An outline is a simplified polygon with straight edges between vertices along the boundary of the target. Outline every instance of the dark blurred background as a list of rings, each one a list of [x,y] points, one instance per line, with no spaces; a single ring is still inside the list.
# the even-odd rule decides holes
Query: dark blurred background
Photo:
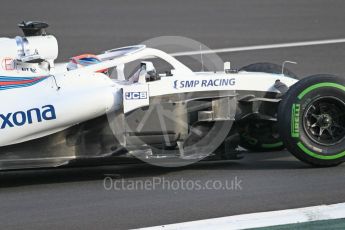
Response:
[[[303,41],[341,38],[345,37],[344,25],[345,21],[345,1],[339,0],[288,0],[240,0],[236,1],[222,0],[209,1],[205,0],[178,0],[170,1],[148,0],[143,1],[129,0],[118,1],[112,0],[88,0],[78,1],[62,0],[58,1],[44,0],[32,0],[28,1],[18,0],[1,0],[0,21],[1,36],[13,37],[22,33],[16,26],[21,20],[39,20],[47,22],[51,25],[49,32],[57,36],[60,46],[60,61],[77,54],[88,52],[97,53],[111,48],[136,44],[151,38],[164,35],[174,35],[188,37],[199,41],[211,48],[219,48]],[[238,67],[258,61],[267,61],[279,63],[285,60],[296,60],[300,65],[288,67],[301,76],[316,73],[326,73],[343,74],[345,69],[343,62],[345,58],[345,44],[328,45],[230,53],[220,54],[224,60],[229,60]]]

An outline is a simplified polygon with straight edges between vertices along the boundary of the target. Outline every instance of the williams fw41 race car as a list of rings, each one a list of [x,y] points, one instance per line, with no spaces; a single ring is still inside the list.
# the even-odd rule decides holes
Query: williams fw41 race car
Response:
[[[55,63],[58,53],[58,45],[55,37],[46,33],[47,24],[39,22],[24,22],[19,24],[25,35],[13,38],[0,38],[0,135],[0,170],[42,167],[55,167],[85,160],[85,162],[122,162],[126,159],[138,159],[150,162],[167,162],[171,165],[202,160],[236,159],[240,157],[237,150],[239,146],[250,151],[264,151],[281,150],[285,148],[300,160],[314,166],[335,166],[345,161],[345,78],[330,75],[315,75],[298,80],[294,74],[283,66],[267,63],[258,63],[246,66],[237,70],[230,67],[230,63],[224,63],[224,71],[216,72],[194,72],[172,56],[160,50],[138,45],[110,50],[98,55],[84,54],[71,58],[68,62],[59,64]],[[163,72],[159,72],[154,64],[155,59],[168,63],[170,67]],[[126,68],[134,62],[140,63],[130,74],[126,75]]]

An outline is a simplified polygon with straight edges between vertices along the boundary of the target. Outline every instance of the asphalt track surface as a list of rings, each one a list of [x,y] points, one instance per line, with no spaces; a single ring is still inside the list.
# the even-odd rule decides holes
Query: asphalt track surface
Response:
[[[175,169],[159,168],[147,165],[115,166],[45,170],[35,170],[4,172],[0,173],[0,217],[1,229],[122,229],[158,225],[239,214],[301,207],[315,205],[345,202],[345,165],[334,168],[312,168],[298,161],[287,152],[263,153],[247,154],[243,160],[232,162],[202,163],[192,166]],[[77,54],[87,52],[99,52],[110,48],[136,44],[150,38],[165,35],[178,35],[192,38],[201,42],[212,48],[219,48],[341,38],[345,38],[345,1],[297,0],[289,1],[271,0],[251,1],[247,0],[235,1],[132,1],[73,1],[3,0],[0,9],[0,22],[1,36],[13,37],[21,32],[14,26],[21,20],[42,20],[51,23],[50,31],[58,36],[60,47],[60,61]],[[327,45],[228,53],[219,55],[225,60],[231,60],[234,66],[241,66],[259,61],[266,61],[280,63],[285,60],[296,60],[299,64],[289,68],[301,77],[317,73],[329,73],[344,76],[345,70],[345,44],[332,44]],[[106,190],[103,185],[103,180],[107,175],[128,181],[143,182],[157,178],[168,180],[199,180],[203,183],[209,180],[241,180],[241,189],[233,190],[166,190],[161,187],[151,190]]]

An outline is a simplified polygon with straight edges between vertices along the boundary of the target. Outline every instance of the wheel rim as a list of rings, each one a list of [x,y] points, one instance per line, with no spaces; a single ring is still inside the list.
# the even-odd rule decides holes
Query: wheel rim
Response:
[[[303,124],[304,130],[311,140],[316,143],[320,145],[326,146],[330,146],[335,145],[341,142],[345,139],[345,102],[337,98],[328,96],[330,97],[320,97],[313,100],[306,108],[303,118]]]

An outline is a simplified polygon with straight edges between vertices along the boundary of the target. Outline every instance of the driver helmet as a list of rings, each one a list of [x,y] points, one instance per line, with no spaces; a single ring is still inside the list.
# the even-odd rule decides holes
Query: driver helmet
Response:
[[[76,56],[71,58],[67,66],[67,69],[68,71],[91,65],[100,63],[101,61],[96,55],[92,54],[81,54],[83,55]],[[95,72],[103,73],[108,75],[108,69],[102,69],[104,70],[99,70]]]

